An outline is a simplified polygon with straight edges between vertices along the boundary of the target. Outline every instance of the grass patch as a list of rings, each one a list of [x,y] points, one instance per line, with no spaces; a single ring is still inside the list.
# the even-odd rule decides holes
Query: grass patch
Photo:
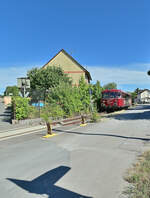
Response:
[[[128,170],[126,177],[125,175],[125,180],[129,183],[130,183],[129,187],[124,191],[124,195],[125,194],[130,198],[150,198],[150,151],[146,151],[148,152],[144,152],[139,158],[136,164],[134,164],[132,168]]]

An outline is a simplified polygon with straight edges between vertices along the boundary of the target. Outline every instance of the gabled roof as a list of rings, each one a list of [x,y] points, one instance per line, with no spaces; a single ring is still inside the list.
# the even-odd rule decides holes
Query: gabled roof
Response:
[[[145,90],[140,90],[138,94],[140,94],[146,91],[150,92],[150,90],[148,89],[143,89]]]
[[[61,50],[52,58],[41,68],[43,68],[55,58],[58,54],[62,52],[63,53],[70,59],[75,63],[83,70],[84,70],[87,75],[91,81],[92,79],[90,73],[81,65],[70,55],[63,49]]]

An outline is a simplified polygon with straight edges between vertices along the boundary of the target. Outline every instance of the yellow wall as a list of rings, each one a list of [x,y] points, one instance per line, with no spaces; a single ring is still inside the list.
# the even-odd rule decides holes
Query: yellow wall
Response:
[[[79,83],[79,81],[82,75],[85,79],[85,75],[85,73],[83,69],[79,67],[76,63],[69,58],[65,53],[61,52],[57,55],[57,56],[48,63],[45,67],[50,66],[58,66],[62,68],[65,74],[66,72],[70,78],[71,77],[73,82],[71,83],[78,85]],[[88,80],[86,79],[85,80],[88,84]],[[73,73],[70,73],[71,72]]]

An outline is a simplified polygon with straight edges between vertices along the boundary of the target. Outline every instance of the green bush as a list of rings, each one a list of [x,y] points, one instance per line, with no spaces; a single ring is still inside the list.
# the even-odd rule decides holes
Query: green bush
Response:
[[[60,118],[64,116],[64,112],[60,105],[54,104],[46,104],[45,107],[42,108],[41,112],[41,116],[45,122],[52,122],[52,120],[55,120]]]
[[[12,103],[13,105],[13,110],[15,119],[20,120],[22,120],[28,118],[30,110],[29,101],[29,99],[20,97],[19,96],[17,97],[13,97]]]
[[[28,118],[32,119],[35,118],[39,118],[40,117],[40,113],[38,108],[31,106],[29,106],[29,111]]]
[[[78,88],[79,92],[79,96],[82,104],[81,110],[82,108],[82,113],[83,113],[87,114],[90,110],[90,95],[89,90],[90,88],[89,84],[86,83],[83,77],[84,76],[82,76],[79,82],[79,86]]]
[[[63,110],[66,116],[71,116],[77,114],[81,111],[82,107],[82,103],[80,99],[80,96],[79,91],[77,87],[72,87],[72,86],[68,84],[62,83],[62,84],[55,88],[51,89],[51,91],[49,95],[48,94],[47,102],[50,104],[55,104],[60,105],[60,106]]]
[[[91,120],[92,122],[96,122],[100,121],[100,115],[96,112],[98,111],[93,111],[91,115]]]
[[[79,82],[79,86],[77,87],[78,86],[71,87],[73,86],[67,83],[62,83],[58,86],[54,88],[50,89],[50,92],[47,98],[47,102],[50,104],[56,104],[60,105],[63,110],[64,111],[66,116],[72,116],[82,114],[82,115],[85,114],[89,113],[90,109],[90,96],[89,92],[90,86],[85,82],[83,77],[82,76]]]

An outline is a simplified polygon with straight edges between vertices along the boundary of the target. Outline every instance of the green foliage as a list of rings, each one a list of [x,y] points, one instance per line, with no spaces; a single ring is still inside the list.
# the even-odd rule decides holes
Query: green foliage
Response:
[[[27,76],[28,76],[30,80],[31,88],[33,90],[37,89],[48,90],[51,88],[55,87],[62,83],[63,82],[72,84],[71,83],[71,81],[69,77],[65,74],[64,74],[63,70],[59,67],[51,66],[49,66],[45,68],[34,68],[29,71],[28,70]]]
[[[28,118],[30,109],[29,104],[29,99],[25,98],[24,98],[17,96],[18,97],[13,97],[12,101],[13,109],[13,110],[15,114],[15,116],[17,120],[21,120],[27,118]]]
[[[66,115],[70,116],[74,114],[79,113],[81,111],[82,105],[80,98],[79,89],[76,87],[72,87],[72,86],[68,84],[63,83],[59,85],[59,86],[52,89],[48,96],[47,102],[51,104],[59,104],[65,113]]]
[[[134,91],[134,92],[129,93],[131,94],[132,102],[133,104],[135,100],[136,99],[138,94],[140,91],[139,87],[138,89],[137,87]]]
[[[137,93],[135,92],[131,92],[131,96],[132,102],[133,104],[134,102],[137,97]]]
[[[114,82],[110,82],[112,83],[109,83],[103,86],[104,89],[117,89],[117,84]]]
[[[94,122],[98,122],[100,119],[100,117],[96,110],[92,112],[91,117],[91,121]]]
[[[70,116],[80,114],[87,113],[89,112],[90,104],[90,99],[89,88],[90,86],[84,81],[83,77],[82,77],[79,83],[79,86],[77,87],[73,87],[70,85],[65,83],[61,83],[58,87],[52,88],[48,96],[47,101],[50,104],[59,104],[65,113],[66,116]]]
[[[83,113],[88,113],[90,110],[90,95],[89,90],[90,92],[90,88],[89,84],[86,83],[83,77],[82,76],[79,82],[79,88],[78,86],[80,97],[80,98],[82,105],[82,109],[81,109]]]
[[[8,95],[15,96],[19,96],[19,90],[17,86],[7,86],[5,92],[4,91],[4,96],[10,96]]]
[[[31,99],[32,97],[32,102],[38,103],[40,101],[44,101],[46,96],[46,91],[43,89],[39,89],[39,88],[35,90],[31,90],[30,95]]]
[[[138,94],[140,91],[139,87],[138,89],[137,87],[134,92],[134,93]]]
[[[40,113],[38,108],[31,106],[29,106],[29,113],[28,118],[30,118],[31,119],[40,117]]]
[[[60,105],[54,104],[46,104],[44,108],[42,110],[41,116],[46,123],[51,123],[53,119],[54,120],[64,116],[64,112]]]
[[[100,102],[102,95],[101,91],[102,92],[104,90],[103,87],[102,88],[99,81],[97,81],[96,84],[95,83],[92,87],[92,98],[94,102],[94,106],[96,107],[99,112],[100,108],[100,104],[102,104]]]

